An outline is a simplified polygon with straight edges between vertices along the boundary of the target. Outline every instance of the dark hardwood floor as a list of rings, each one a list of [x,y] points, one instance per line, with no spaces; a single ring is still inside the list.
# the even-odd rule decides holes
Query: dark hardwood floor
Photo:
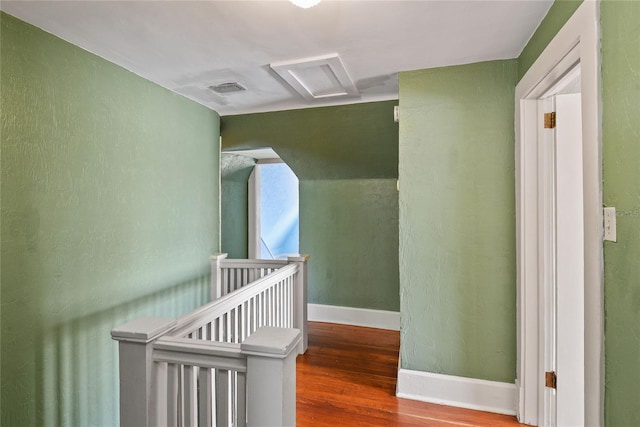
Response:
[[[514,417],[396,398],[395,394],[399,347],[399,332],[316,322],[309,322],[309,350],[297,359],[297,426],[304,426],[521,426]]]

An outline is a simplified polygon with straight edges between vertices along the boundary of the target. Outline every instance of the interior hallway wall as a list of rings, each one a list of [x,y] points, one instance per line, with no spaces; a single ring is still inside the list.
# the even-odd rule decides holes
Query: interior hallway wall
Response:
[[[516,351],[515,302],[516,286],[515,230],[514,128],[513,123],[515,87],[517,72],[515,59],[400,73],[400,149],[399,153],[400,215],[401,364],[406,369],[513,383],[515,379]]]
[[[398,157],[398,126],[393,120],[393,108],[397,101],[381,102],[222,117],[223,149],[242,149],[262,147],[272,147],[298,176],[300,183],[300,251],[311,255],[309,271],[309,303],[398,311],[399,307],[398,263],[398,212],[396,184]]]
[[[1,33],[0,107],[1,111],[1,237],[1,350],[1,425],[6,426],[117,426],[119,413],[117,345],[110,337],[110,329],[140,316],[176,317],[202,304],[208,297],[209,255],[219,250],[218,186],[219,115],[62,40],[3,13],[0,17]]]
[[[640,425],[640,407],[638,399],[640,395],[640,269],[640,1],[605,1],[601,3],[603,127],[603,202],[605,206],[615,206],[617,210],[617,243],[605,242],[604,252],[605,296],[605,420],[608,426],[627,426]]]

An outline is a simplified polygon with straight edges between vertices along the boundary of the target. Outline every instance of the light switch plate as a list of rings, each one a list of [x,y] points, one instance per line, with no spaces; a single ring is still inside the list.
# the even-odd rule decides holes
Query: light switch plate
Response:
[[[615,242],[617,241],[616,222],[616,211],[615,207],[604,207],[604,241],[610,241]]]

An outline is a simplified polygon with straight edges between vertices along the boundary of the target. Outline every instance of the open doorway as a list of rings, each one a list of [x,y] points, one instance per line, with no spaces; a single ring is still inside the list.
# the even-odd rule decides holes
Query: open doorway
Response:
[[[299,187],[298,178],[288,165],[279,159],[258,160],[250,177],[249,192],[249,214],[254,223],[249,232],[249,244],[250,258],[254,253],[258,259],[285,259],[290,255],[299,253]]]
[[[245,254],[250,259],[286,259],[288,255],[299,254],[299,180],[292,170],[272,148],[258,148],[242,150],[229,150],[222,153],[224,158],[232,158],[229,162],[243,167],[229,168],[243,181],[244,191],[240,191],[236,187],[233,196],[225,194],[223,187],[222,211],[226,212],[225,207],[241,197],[246,203],[245,209],[233,209],[227,224],[240,221],[245,225],[239,233],[239,226],[234,229],[235,235],[228,239],[239,245],[239,239],[246,243]],[[239,169],[244,172],[241,176],[235,169]],[[245,168],[248,161],[250,169]],[[225,241],[223,232],[223,251]],[[232,247],[228,241],[226,247]],[[225,232],[229,227],[223,227]]]

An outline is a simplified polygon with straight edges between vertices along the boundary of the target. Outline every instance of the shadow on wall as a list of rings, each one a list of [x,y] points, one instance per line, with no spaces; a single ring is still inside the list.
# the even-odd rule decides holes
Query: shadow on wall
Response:
[[[38,426],[61,426],[65,425],[82,426],[118,426],[119,420],[118,345],[111,338],[111,329],[139,317],[176,317],[186,313],[208,301],[210,274],[190,279],[157,292],[114,307],[60,324],[43,327],[38,337],[36,365],[36,406]]]
[[[247,182],[256,162],[250,157],[227,153],[221,153],[221,225],[221,252],[228,253],[229,258],[244,259],[248,257],[248,229],[247,225],[248,207],[248,187]]]

